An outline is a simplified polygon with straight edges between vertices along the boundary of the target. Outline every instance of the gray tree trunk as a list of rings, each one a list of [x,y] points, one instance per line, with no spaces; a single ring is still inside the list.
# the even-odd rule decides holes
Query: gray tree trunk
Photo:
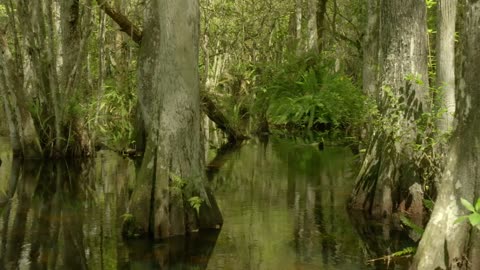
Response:
[[[296,0],[295,3],[295,20],[296,40],[296,54],[299,55],[303,52],[302,47],[303,34],[302,33],[302,18],[303,12],[302,14],[303,1],[301,0]]]
[[[392,0],[383,0],[380,6],[381,21],[380,30],[380,50],[379,63],[380,73],[379,84],[383,90],[378,92],[377,101],[379,109],[386,123],[374,130],[359,174],[357,178],[357,183],[352,196],[351,207],[361,209],[377,216],[387,216],[398,210],[404,210],[419,217],[423,214],[421,185],[413,183],[420,183],[421,165],[414,159],[413,146],[417,141],[417,127],[415,122],[427,108],[428,81],[427,64],[427,42],[426,9],[425,2],[413,0],[404,1]],[[416,79],[420,79],[424,82],[420,84],[415,83]],[[411,80],[406,80],[407,76],[415,78]],[[413,196],[413,204],[408,201]]]
[[[10,132],[10,140],[13,152],[15,156],[20,156],[29,159],[42,157],[42,152],[37,131],[34,125],[32,115],[27,109],[28,102],[22,79],[22,74],[18,74],[19,69],[16,61],[12,56],[6,40],[4,36],[0,34],[0,91],[2,98],[3,106]]]
[[[199,88],[198,58],[199,18],[199,1],[183,0],[174,1],[164,0],[151,0],[146,8],[144,34],[141,44],[139,62],[139,94],[141,106],[146,124],[148,137],[146,149],[140,174],[142,183],[133,195],[130,209],[141,232],[148,232],[155,238],[164,238],[204,228],[214,228],[221,225],[222,219],[214,198],[209,194],[204,185],[205,173],[205,165],[201,135],[200,93]],[[198,213],[191,207],[188,201],[192,196],[200,196],[204,201]]]
[[[319,50],[318,43],[318,38],[317,17],[317,9],[318,5],[317,0],[308,0],[308,26],[307,31],[308,29],[308,34],[307,51],[313,53],[318,54]]]
[[[25,50],[29,52],[26,66],[31,66],[33,73],[31,80],[33,93],[37,97],[36,104],[37,115],[35,122],[41,136],[42,145],[47,155],[54,156],[76,155],[89,154],[91,149],[86,131],[77,115],[70,113],[69,107],[81,100],[73,100],[81,95],[77,95],[83,70],[82,66],[86,57],[86,48],[88,33],[87,22],[81,30],[81,8],[87,10],[91,7],[81,7],[79,0],[56,1],[52,0],[33,1],[19,0],[16,8],[20,24],[20,28],[24,42]],[[91,14],[88,10],[82,14]]]
[[[455,109],[455,32],[457,5],[457,0],[439,0],[437,9],[437,39],[436,43],[437,71],[437,80],[436,85],[439,90],[440,108],[446,110],[438,124],[439,132],[447,132],[453,128],[453,121]]]
[[[368,16],[366,28],[366,33],[364,38],[363,51],[363,90],[365,94],[371,97],[375,97],[378,93],[378,89],[379,53],[379,9],[380,0],[367,0],[367,12]]]
[[[480,195],[480,173],[478,149],[480,149],[480,144],[478,132],[480,128],[480,83],[478,76],[480,69],[480,2],[476,0],[468,0],[465,26],[464,51],[464,57],[465,61],[463,67],[462,82],[457,99],[457,107],[456,118],[458,124],[454,133],[448,154],[447,166],[441,178],[439,194],[430,220],[420,243],[411,269],[480,269],[480,229],[471,227],[467,222],[455,224],[455,219],[468,213],[459,201],[461,197],[473,203]]]
[[[322,52],[326,39],[324,35],[326,27],[325,19],[327,10],[327,4],[328,0],[318,0],[317,17],[317,30],[318,34],[316,35],[318,36],[319,52]]]

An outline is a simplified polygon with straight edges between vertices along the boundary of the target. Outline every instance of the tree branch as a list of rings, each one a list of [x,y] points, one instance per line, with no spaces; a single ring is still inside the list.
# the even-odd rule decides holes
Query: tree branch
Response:
[[[124,32],[132,38],[135,43],[140,44],[142,39],[143,34],[139,27],[133,24],[127,17],[110,6],[106,0],[97,0],[99,7],[111,18],[120,26],[120,31]]]

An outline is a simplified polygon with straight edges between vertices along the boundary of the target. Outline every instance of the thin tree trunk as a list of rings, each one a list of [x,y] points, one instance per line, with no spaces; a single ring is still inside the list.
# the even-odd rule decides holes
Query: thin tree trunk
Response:
[[[99,31],[98,44],[99,48],[98,57],[98,83],[96,95],[97,107],[95,111],[94,126],[95,128],[98,123],[99,114],[101,109],[101,102],[104,95],[104,85],[105,63],[105,43],[106,21],[106,13],[100,10],[99,15]],[[94,130],[93,136],[94,144],[96,144],[96,133]]]
[[[440,100],[439,105],[441,110],[446,110],[438,124],[439,131],[444,133],[447,132],[453,128],[453,118],[455,110],[455,32],[457,5],[457,0],[439,0],[437,4],[437,40],[436,44],[437,70],[437,80],[436,85],[439,90],[438,95]]]
[[[326,40],[325,36],[324,35],[326,27],[325,24],[325,20],[328,0],[318,0],[317,19],[317,27],[319,48],[319,52],[322,52],[324,44]]]
[[[317,0],[307,0],[308,2],[308,16],[309,14],[308,23],[308,38],[307,51],[312,53],[317,54],[319,53],[318,40],[317,17],[317,9],[318,5]]]
[[[301,0],[296,0],[295,5],[295,19],[296,39],[296,51],[297,55],[303,53],[302,46],[303,42],[302,23],[302,13],[303,1]]]
[[[367,0],[367,12],[368,16],[366,28],[366,33],[364,38],[363,51],[363,92],[367,95],[371,97],[375,97],[378,92],[378,78],[379,64],[378,60],[379,52],[379,8],[379,0]]]
[[[23,82],[19,81],[23,77],[14,71],[18,70],[15,61],[12,57],[6,40],[4,36],[0,34],[0,79],[1,87],[0,92],[2,96],[5,111],[9,125],[10,133],[10,138],[14,155],[30,159],[33,158],[40,158],[42,155],[42,149],[40,145],[38,134],[34,125],[32,116],[27,109],[28,99],[23,87]]]

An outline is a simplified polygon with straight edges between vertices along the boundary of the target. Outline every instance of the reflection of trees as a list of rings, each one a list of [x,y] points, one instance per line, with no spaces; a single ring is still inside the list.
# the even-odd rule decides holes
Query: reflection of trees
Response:
[[[288,269],[290,263],[293,267],[330,266],[338,263],[358,265],[358,259],[361,255],[358,248],[357,239],[350,225],[344,206],[352,187],[348,178],[349,168],[348,162],[352,156],[347,149],[337,148],[328,148],[321,152],[316,147],[306,143],[285,141],[272,139],[273,143],[265,144],[250,142],[232,155],[212,181],[223,211],[226,215],[226,221],[219,244],[224,252],[238,254],[235,258],[223,257],[225,261],[236,261],[232,269]],[[215,259],[210,268],[222,267],[222,262]],[[280,258],[279,249],[287,256]],[[285,209],[285,199],[288,205]],[[220,251],[221,256],[227,256]]]
[[[119,269],[197,269],[199,270],[206,269],[218,236],[218,230],[213,230],[209,231],[205,231],[199,234],[194,234],[187,236],[182,236],[170,238],[165,240],[160,243],[155,243],[149,240],[142,239],[136,240],[130,240],[126,243],[128,250],[128,261],[120,265]]]
[[[336,233],[335,207],[338,199],[341,203],[344,198],[335,190],[336,186],[333,185],[333,179],[337,179],[338,183],[346,178],[346,172],[347,164],[343,158],[342,152],[338,153],[327,150],[323,152],[319,151],[314,147],[305,144],[301,147],[301,151],[289,151],[287,155],[288,161],[289,177],[288,194],[296,194],[293,206],[293,210],[295,219],[294,228],[294,239],[297,257],[297,264],[311,263],[313,255],[321,251],[323,264],[327,265],[335,263],[337,251]],[[280,156],[285,155],[285,149],[292,147],[299,147],[286,144],[284,147],[277,147]],[[292,195],[287,196],[287,201],[291,206],[291,202]]]
[[[58,251],[58,248],[54,250],[55,243],[57,242],[60,220],[49,218],[56,215],[56,213],[59,209],[59,202],[55,200],[55,196],[57,188],[56,178],[52,175],[45,172],[49,171],[48,165],[43,171],[41,179],[35,191],[34,202],[32,205],[33,219],[31,231],[32,232],[31,241],[31,248],[29,256],[32,264],[32,269],[55,269],[56,260],[52,258],[56,258],[54,251]]]
[[[119,229],[119,225],[126,210],[130,187],[134,185],[135,169],[133,161],[108,153],[100,153],[96,160],[55,161],[39,164],[6,159],[2,166],[11,166],[6,175],[10,176],[6,182],[1,182],[0,203],[0,265],[8,269],[121,269],[139,258],[131,248],[139,248],[122,242]],[[170,242],[166,253],[164,246],[148,242],[143,242],[144,248],[152,250],[149,263],[156,269],[165,262],[179,265],[185,262],[203,269],[213,248],[217,235],[208,234],[202,236]]]
[[[236,258],[222,257],[224,261],[235,261],[234,269],[282,268],[287,269],[284,259],[296,267],[314,267],[354,269],[371,257],[373,250],[378,253],[386,251],[381,239],[374,245],[379,232],[365,239],[359,238],[351,222],[345,206],[353,185],[350,175],[351,171],[349,161],[353,160],[349,149],[329,147],[320,152],[315,146],[301,141],[292,142],[273,139],[271,144],[249,143],[230,155],[229,159],[214,177],[212,183],[227,221],[223,229],[219,244],[224,252],[218,251],[223,256],[227,254],[237,254]],[[293,252],[293,257],[279,258],[278,249],[280,245],[290,249],[284,253]],[[210,267],[214,269],[224,264],[215,258]],[[361,249],[369,244],[365,240],[372,242],[371,250]],[[287,208],[277,209],[286,202]],[[231,215],[232,210],[238,212]]]
[[[364,213],[355,211],[351,211],[349,216],[353,226],[362,240],[367,259],[372,259],[381,258],[385,256],[401,250],[407,247],[412,247],[416,245],[413,241],[410,240],[406,234],[398,229],[394,228],[394,225],[384,220],[372,220],[366,217]],[[380,261],[376,261],[375,269],[384,269],[387,262]],[[400,262],[395,263],[403,263],[408,264],[408,261]]]

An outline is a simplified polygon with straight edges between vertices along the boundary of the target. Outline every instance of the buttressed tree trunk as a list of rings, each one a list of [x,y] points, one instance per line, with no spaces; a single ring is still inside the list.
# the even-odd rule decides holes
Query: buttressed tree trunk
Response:
[[[200,95],[198,67],[199,3],[195,0],[153,0],[148,2],[145,17],[145,24],[139,59],[139,96],[148,135],[145,154],[140,172],[142,182],[133,195],[130,208],[140,233],[149,233],[156,239],[179,235],[202,228],[218,228],[222,223],[221,215],[213,197],[204,187],[205,165],[201,135]],[[198,212],[194,210],[189,201],[193,196],[202,198],[203,202]]]
[[[414,215],[421,216],[423,212],[422,199],[422,189],[419,183],[421,179],[420,173],[421,165],[414,161],[413,145],[417,142],[417,127],[416,122],[426,108],[426,104],[428,89],[427,64],[427,43],[426,10],[425,2],[414,0],[401,1],[395,0],[383,0],[380,6],[381,21],[380,30],[380,76],[379,80],[382,90],[378,91],[377,102],[383,118],[383,125],[374,128],[361,169],[357,177],[356,184],[351,200],[351,207],[364,210],[371,214],[378,216],[387,216],[397,210],[404,210]],[[420,79],[424,83],[415,83]]]
[[[460,202],[460,197],[472,202],[480,197],[480,159],[478,154],[480,147],[479,133],[480,129],[480,83],[478,76],[480,69],[480,2],[476,0],[468,0],[467,5],[465,33],[463,49],[465,62],[462,77],[465,84],[461,84],[457,98],[457,108],[456,117],[458,124],[451,141],[446,168],[441,179],[439,192],[432,215],[421,241],[411,269],[480,269],[480,229],[472,227],[466,222],[455,225],[455,220],[460,216],[468,213]]]

